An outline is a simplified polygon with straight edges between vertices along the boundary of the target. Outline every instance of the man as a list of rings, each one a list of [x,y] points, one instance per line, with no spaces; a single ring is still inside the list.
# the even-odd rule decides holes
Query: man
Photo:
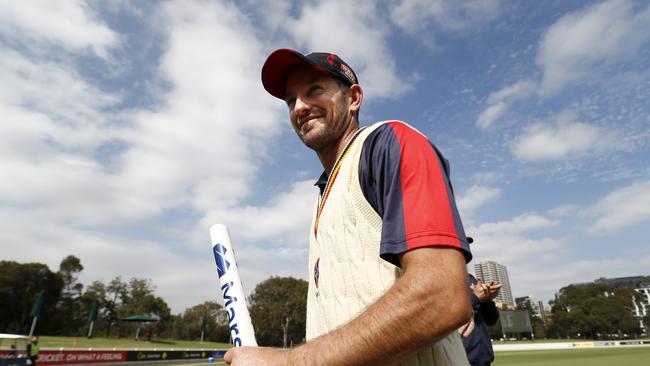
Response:
[[[465,264],[471,257],[453,197],[447,162],[426,138],[403,122],[391,121],[360,129],[358,117],[363,98],[363,91],[353,70],[335,54],[313,53],[306,56],[290,49],[279,49],[268,57],[262,69],[262,82],[267,92],[287,103],[291,125],[301,140],[316,153],[325,171],[317,183],[321,193],[315,208],[310,238],[310,275],[307,311],[307,343],[286,352],[268,348],[243,347],[229,350],[224,359],[230,365],[467,365],[466,356],[456,329],[472,317],[467,293]]]
[[[471,326],[466,327],[467,331],[461,330],[463,344],[466,350],[469,362],[473,366],[489,366],[494,360],[494,354],[491,339],[487,325],[494,325],[498,321],[499,313],[493,300],[498,295],[502,285],[497,282],[493,281],[487,284],[471,275],[469,275],[470,295],[474,315]]]
[[[29,358],[31,362],[30,364],[31,366],[35,366],[40,349],[40,348],[38,344],[38,337],[34,336],[32,339],[31,343],[29,343],[27,347],[28,355]]]

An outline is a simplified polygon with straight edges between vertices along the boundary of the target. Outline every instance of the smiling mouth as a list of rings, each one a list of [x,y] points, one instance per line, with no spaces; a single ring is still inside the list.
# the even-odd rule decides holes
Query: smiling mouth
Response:
[[[315,119],[320,118],[320,116],[310,116],[305,118],[304,118],[299,121],[300,126],[302,129],[302,126]]]
[[[313,127],[311,123],[309,123],[315,120],[316,120],[321,117],[319,116],[314,116],[303,119],[299,123],[299,128],[302,133],[306,133]]]

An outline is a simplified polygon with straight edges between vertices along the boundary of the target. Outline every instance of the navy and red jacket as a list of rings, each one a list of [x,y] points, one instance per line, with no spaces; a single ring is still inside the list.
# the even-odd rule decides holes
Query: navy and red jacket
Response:
[[[435,146],[422,134],[405,123],[398,121],[389,121],[377,128],[364,140],[359,165],[359,179],[363,194],[366,199],[382,219],[382,231],[379,255],[385,260],[399,267],[398,256],[410,250],[422,247],[441,246],[458,248],[463,254],[468,263],[471,259],[471,253],[458,212],[450,179],[450,164]],[[316,183],[323,191],[328,179],[325,171]]]

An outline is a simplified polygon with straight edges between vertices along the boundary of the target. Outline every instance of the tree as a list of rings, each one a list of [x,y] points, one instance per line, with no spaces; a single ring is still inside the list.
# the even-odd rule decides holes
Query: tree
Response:
[[[169,322],[171,318],[171,312],[169,307],[163,299],[154,295],[155,288],[151,282],[151,280],[145,279],[132,278],[129,280],[126,295],[122,298],[123,302],[116,313],[120,319],[131,315],[144,314],[150,315],[158,318],[159,320],[154,326],[158,335],[167,333]]]
[[[207,301],[202,304],[196,305],[185,310],[184,314],[176,316],[174,324],[174,335],[176,339],[199,340],[201,336],[201,323],[205,318],[205,340],[220,342],[229,342],[230,330],[223,306],[215,302]]]
[[[106,286],[106,290],[104,303],[104,307],[106,312],[108,325],[107,336],[110,337],[112,328],[116,323],[118,319],[118,310],[122,303],[125,302],[128,297],[128,284],[127,284],[121,280],[121,276],[117,276]]]
[[[268,346],[282,346],[286,348],[289,344],[296,344],[302,342],[305,336],[306,310],[306,305],[308,282],[290,277],[272,277],[258,284],[249,298],[251,317],[255,330],[258,344]]]
[[[30,310],[40,292],[44,292],[45,298],[41,316],[37,326],[37,333],[52,333],[55,329],[53,322],[54,306],[60,297],[63,286],[62,280],[44,264],[38,263],[29,263],[23,264],[12,261],[0,261],[0,332],[25,333],[30,325]]]
[[[100,281],[93,281],[87,288],[79,300],[81,309],[84,315],[85,323],[83,329],[83,334],[87,334],[88,328],[85,326],[89,325],[89,318],[93,303],[97,302],[97,319],[95,322],[93,333],[96,335],[102,333],[106,334],[108,327],[108,319],[109,319],[105,305],[107,301],[106,285]]]
[[[65,297],[75,298],[81,295],[83,287],[83,285],[78,282],[78,275],[84,268],[81,264],[80,259],[73,255],[69,255],[61,261],[58,272],[62,279],[64,286],[62,295]]]
[[[63,285],[60,299],[56,305],[57,309],[55,318],[56,328],[55,334],[73,336],[79,335],[82,328],[86,322],[86,314],[84,314],[80,301],[83,289],[83,285],[78,282],[78,275],[83,269],[80,259],[73,255],[69,255],[61,261],[57,275],[61,278]]]
[[[565,337],[579,337],[596,339],[603,338],[621,337],[627,335],[637,335],[641,333],[638,322],[632,311],[633,302],[637,293],[633,289],[614,288],[606,284],[595,283],[584,286],[569,286],[562,288],[551,303],[551,309],[553,316],[553,323],[549,331],[554,335]]]

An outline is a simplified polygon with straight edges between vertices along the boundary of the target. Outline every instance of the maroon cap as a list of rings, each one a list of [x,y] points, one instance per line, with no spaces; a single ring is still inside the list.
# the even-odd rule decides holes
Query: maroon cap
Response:
[[[271,53],[266,60],[262,68],[262,82],[265,89],[272,95],[280,99],[284,99],[286,88],[286,79],[290,71],[297,65],[304,65],[311,66],[318,70],[342,81],[347,85],[358,84],[358,80],[353,70],[341,59],[336,55],[332,53],[328,53],[316,52],[304,55],[294,50],[288,49],[278,49]]]

